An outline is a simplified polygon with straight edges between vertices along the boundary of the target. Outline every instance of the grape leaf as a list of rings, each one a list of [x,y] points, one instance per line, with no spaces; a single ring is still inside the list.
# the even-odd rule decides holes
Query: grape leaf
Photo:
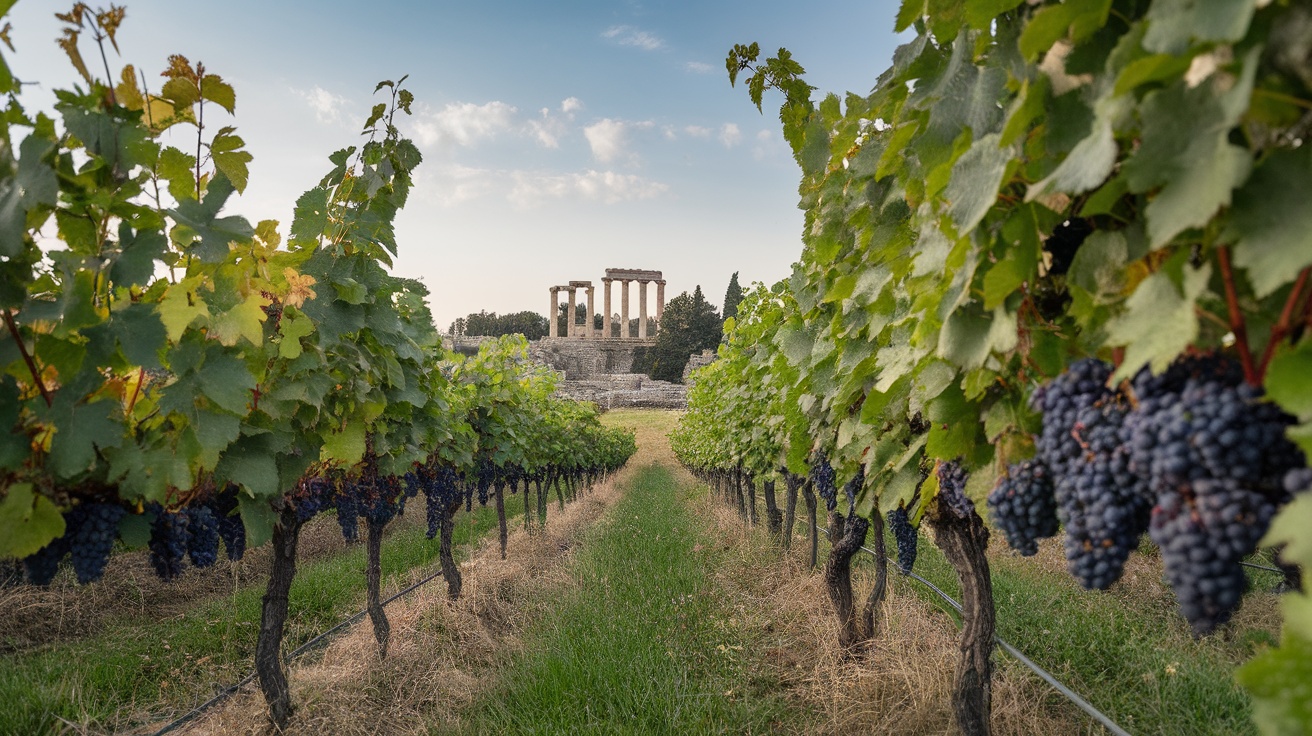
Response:
[[[1193,42],[1236,42],[1244,37],[1255,9],[1255,0],[1227,0],[1223,2],[1210,2],[1203,0],[1155,0],[1149,8],[1147,15],[1148,28],[1143,41],[1144,48],[1155,53],[1176,55],[1183,54]]]
[[[62,536],[65,531],[65,521],[59,509],[50,500],[34,491],[31,483],[17,483],[10,486],[5,497],[0,500],[0,526],[6,533],[0,536],[0,559],[26,557],[38,551],[51,541]]]
[[[1293,350],[1286,350],[1276,354],[1269,364],[1264,382],[1268,396],[1286,411],[1304,421],[1312,420],[1312,340],[1304,339]]]
[[[991,133],[975,141],[967,151],[953,164],[951,179],[943,193],[949,204],[948,210],[955,223],[958,237],[965,236],[977,226],[997,200],[997,194],[1008,165],[1016,152],[1013,147],[1000,147],[1000,136],[996,133]]]
[[[1113,376],[1114,381],[1130,378],[1144,365],[1149,365],[1154,373],[1160,373],[1197,338],[1199,327],[1194,303],[1206,288],[1211,274],[1210,263],[1198,269],[1185,268],[1183,276],[1182,291],[1171,278],[1167,271],[1159,271],[1146,278],[1126,301],[1124,313],[1107,323],[1108,345],[1126,347],[1124,360]]]
[[[245,144],[243,139],[235,134],[235,128],[229,126],[221,129],[216,134],[210,145],[211,158],[216,168],[230,181],[238,193],[245,191],[249,177],[248,163],[254,159],[249,152],[240,150]]]
[[[234,346],[243,339],[256,346],[262,345],[263,339],[263,323],[267,318],[264,308],[272,301],[258,293],[251,295],[227,311],[211,317],[210,335],[226,346]]]
[[[212,263],[221,261],[228,256],[231,243],[248,243],[254,235],[254,229],[245,218],[239,216],[217,217],[234,190],[233,183],[225,176],[219,173],[210,182],[203,202],[184,200],[179,203],[177,208],[169,211],[179,224],[187,227],[196,234],[198,240],[184,247],[203,261]]]
[[[1295,278],[1299,271],[1312,264],[1312,207],[1307,206],[1312,199],[1312,146],[1305,145],[1296,149],[1276,149],[1254,171],[1246,183],[1235,192],[1227,236],[1237,239],[1233,251],[1235,264],[1244,268],[1257,296],[1264,297]]]

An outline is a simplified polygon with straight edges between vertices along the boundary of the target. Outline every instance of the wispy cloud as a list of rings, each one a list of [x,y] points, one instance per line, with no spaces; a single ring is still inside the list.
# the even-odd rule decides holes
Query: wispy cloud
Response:
[[[540,174],[528,172],[514,172],[512,176],[514,184],[508,196],[509,201],[515,206],[524,209],[536,208],[549,200],[573,199],[611,204],[656,198],[668,191],[668,186],[639,176],[606,171],[587,170],[589,171],[564,174]]]
[[[628,136],[630,131],[648,129],[654,127],[654,123],[650,121],[631,122],[605,118],[598,122],[584,128],[584,134],[590,145],[593,155],[599,162],[608,163],[633,157],[627,152]]]
[[[664,46],[664,42],[659,38],[647,32],[628,25],[617,25],[609,28],[602,33],[602,37],[622,46],[630,46],[649,51],[657,50]]]
[[[574,113],[583,107],[582,101],[575,97],[570,97],[561,102],[558,113],[548,108],[542,108],[537,119],[529,120],[526,127],[528,134],[541,145],[547,148],[558,148],[560,138],[569,130],[569,125],[574,119]]]
[[[700,74],[709,74],[715,71],[716,67],[710,64],[704,62],[694,61],[685,62],[685,69],[690,72]]]
[[[466,102],[449,104],[437,111],[421,111],[413,124],[415,134],[421,145],[430,146],[468,146],[480,140],[493,137],[499,133],[512,130],[514,126],[513,120],[517,111],[515,107],[501,101],[493,101],[480,105]]]
[[[742,140],[742,135],[738,125],[734,123],[726,123],[721,126],[719,140],[727,147],[732,147],[738,144]]]
[[[306,101],[315,114],[317,121],[323,124],[332,124],[341,120],[344,110],[350,103],[346,98],[332,93],[315,84],[311,90],[294,90],[295,93]]]

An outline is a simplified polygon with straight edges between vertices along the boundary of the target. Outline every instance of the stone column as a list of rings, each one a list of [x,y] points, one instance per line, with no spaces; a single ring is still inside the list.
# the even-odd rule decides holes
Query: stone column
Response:
[[[583,336],[589,338],[595,337],[594,319],[595,309],[595,287],[589,286],[587,289],[587,313],[583,332]]]
[[[551,307],[548,313],[549,325],[549,337],[554,338],[559,337],[558,330],[558,288],[552,286],[549,290]]]
[[[639,280],[639,312],[638,339],[645,339],[647,336],[647,286],[649,282],[646,280]]]
[[[621,291],[621,338],[630,338],[629,331],[629,291],[630,279],[623,279]]]
[[[569,288],[567,325],[566,337],[575,337],[577,333],[576,320],[576,291],[573,287]]]
[[[603,307],[604,311],[603,320],[603,339],[610,339],[612,335],[612,279],[606,278],[603,281]]]
[[[658,323],[657,332],[661,331],[660,323],[663,317],[663,310],[665,302],[664,295],[664,288],[666,284],[665,279],[656,281],[656,312],[655,316]]]

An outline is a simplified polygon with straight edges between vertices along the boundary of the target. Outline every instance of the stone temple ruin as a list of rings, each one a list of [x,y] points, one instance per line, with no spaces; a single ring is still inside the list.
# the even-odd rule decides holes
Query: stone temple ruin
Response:
[[[686,407],[686,386],[660,381],[632,372],[636,351],[655,345],[654,335],[648,336],[648,284],[655,284],[655,317],[658,330],[665,303],[664,290],[666,283],[660,271],[608,268],[603,279],[602,328],[595,328],[595,288],[591,281],[570,281],[564,285],[550,287],[549,336],[530,345],[530,357],[564,374],[557,392],[574,399],[593,401],[604,409],[620,407],[644,407],[681,409]],[[627,335],[630,318],[630,284],[638,282],[637,338]],[[618,281],[620,285],[620,336],[612,336],[612,285]],[[568,293],[566,335],[560,335],[556,316],[559,312],[561,291]],[[586,296],[586,316],[581,324],[577,318],[577,295],[581,290]]]
[[[599,332],[594,326],[593,317],[596,313],[595,302],[595,288],[591,281],[570,281],[565,285],[550,287],[549,338],[559,338],[559,327],[555,317],[559,312],[559,293],[568,292],[567,331],[566,338],[607,339],[632,339],[626,334],[630,320],[629,284],[634,281],[638,281],[638,316],[637,339],[644,340],[648,338],[648,283],[656,283],[655,319],[659,324],[664,308],[664,288],[666,284],[660,271],[632,269],[606,269],[606,275],[603,279],[603,326]],[[621,282],[620,337],[612,338],[612,286],[615,281]],[[586,291],[586,317],[584,323],[577,322],[577,292],[581,290]]]

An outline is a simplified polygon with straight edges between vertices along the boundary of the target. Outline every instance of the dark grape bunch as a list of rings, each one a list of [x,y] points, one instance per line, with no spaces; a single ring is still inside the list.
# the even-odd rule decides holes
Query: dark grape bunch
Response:
[[[302,524],[330,506],[333,501],[333,492],[332,485],[327,478],[320,476],[299,483],[292,495],[291,500],[296,510],[298,519]]]
[[[126,510],[115,504],[91,502],[77,506],[65,515],[66,525],[66,537],[69,547],[72,565],[80,584],[88,584],[101,578],[118,535],[119,523]]]
[[[43,586],[48,586],[57,573],[59,564],[69,552],[69,544],[67,536],[61,536],[23,560],[24,568],[28,582],[34,585]]]
[[[896,541],[897,553],[897,564],[903,574],[911,574],[917,554],[918,534],[915,528],[910,525],[906,509],[900,506],[888,514],[889,525]]]
[[[344,539],[348,542],[358,542],[359,535],[358,520],[361,514],[359,482],[355,480],[348,480],[338,485],[333,497],[339,525]]]
[[[209,500],[208,507],[215,518],[217,531],[224,544],[228,558],[233,561],[239,560],[243,557],[246,545],[245,528],[238,510],[237,487],[229,486]]]
[[[188,516],[182,512],[171,512],[164,509],[157,504],[153,504],[154,519],[149,545],[151,563],[158,577],[166,581],[171,581],[182,574],[188,547]]]
[[[1070,571],[1087,588],[1106,588],[1120,576],[1125,561],[1145,530],[1161,549],[1166,573],[1183,613],[1199,636],[1231,619],[1247,584],[1239,561],[1255,549],[1280,504],[1299,489],[1312,484],[1304,455],[1284,434],[1294,419],[1263,399],[1261,389],[1245,383],[1240,365],[1217,353],[1182,357],[1158,376],[1144,369],[1129,383],[1129,393],[1106,387],[1112,366],[1090,359],[1074,363],[1067,372],[1036,392],[1032,404],[1044,412],[1041,435],[1036,440],[1038,461],[1049,468],[1060,518],[1066,529],[1065,545]],[[999,497],[994,521],[1009,535],[1021,512],[999,513],[1004,499]]]
[[[937,469],[939,485],[939,499],[941,508],[947,509],[960,518],[967,520],[974,511],[974,505],[965,492],[965,488],[968,478],[968,474],[958,461],[940,462]]]
[[[843,490],[849,503],[848,510],[849,517],[854,515],[857,496],[865,484],[865,469],[864,465],[859,465],[856,473],[851,480],[844,484]]]
[[[828,511],[832,511],[836,508],[837,502],[836,474],[825,453],[816,453],[810,465],[810,479],[816,491],[824,500]]]
[[[1265,495],[1245,489],[1235,479],[1200,479],[1191,485],[1192,497],[1186,493],[1166,492],[1153,512],[1150,536],[1161,549],[1166,575],[1184,615],[1198,636],[1207,634],[1231,618],[1247,586],[1247,580],[1239,561],[1254,551],[1276,511],[1276,506]]]
[[[460,499],[459,477],[453,468],[442,466],[434,469],[420,468],[419,475],[426,502],[427,538],[432,539],[437,536],[448,506]]]
[[[218,528],[218,519],[206,505],[186,508],[187,520],[186,528],[188,536],[187,551],[192,564],[198,568],[209,568],[217,562],[220,534]]]
[[[1025,461],[1010,466],[986,501],[994,524],[1003,531],[1009,545],[1023,556],[1032,556],[1038,552],[1037,540],[1053,536],[1060,530],[1051,475],[1046,466],[1036,461]]]

